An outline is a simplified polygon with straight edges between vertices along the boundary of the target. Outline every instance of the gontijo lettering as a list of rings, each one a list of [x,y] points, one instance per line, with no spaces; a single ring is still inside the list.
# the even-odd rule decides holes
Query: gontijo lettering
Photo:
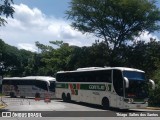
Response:
[[[89,89],[94,90],[105,90],[105,86],[103,85],[89,85]]]

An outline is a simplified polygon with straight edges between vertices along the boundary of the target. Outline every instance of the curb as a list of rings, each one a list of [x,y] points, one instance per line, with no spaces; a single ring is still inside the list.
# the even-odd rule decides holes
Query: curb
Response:
[[[160,108],[158,107],[148,107],[145,109],[154,110],[160,110]]]
[[[1,104],[0,107],[0,109],[2,109],[8,106],[5,104],[6,105],[2,104]]]
[[[0,109],[7,107],[7,104],[5,102],[1,101],[0,102],[1,102],[0,105]]]
[[[4,105],[0,106],[0,109],[2,109],[6,107],[7,106],[2,106]]]

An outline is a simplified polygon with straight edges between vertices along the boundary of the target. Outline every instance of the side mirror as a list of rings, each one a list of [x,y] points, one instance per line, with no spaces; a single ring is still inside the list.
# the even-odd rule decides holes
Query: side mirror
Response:
[[[155,90],[155,82],[153,80],[149,79],[149,81],[152,85],[152,89]]]
[[[125,84],[125,88],[129,88],[129,82],[128,78],[124,77]]]

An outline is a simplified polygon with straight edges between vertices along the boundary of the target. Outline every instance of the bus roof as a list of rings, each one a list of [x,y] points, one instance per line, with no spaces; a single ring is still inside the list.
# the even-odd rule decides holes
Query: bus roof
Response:
[[[143,72],[144,74],[144,71],[137,69],[133,68],[121,67],[87,67],[85,68],[78,68],[77,70],[71,71],[60,71],[56,73],[63,73],[76,72],[90,71],[106,70],[112,70],[112,69],[124,71],[132,71]]]
[[[53,77],[45,76],[28,76],[24,77],[7,77],[2,79],[5,80],[35,80],[48,81],[55,81],[57,80]]]

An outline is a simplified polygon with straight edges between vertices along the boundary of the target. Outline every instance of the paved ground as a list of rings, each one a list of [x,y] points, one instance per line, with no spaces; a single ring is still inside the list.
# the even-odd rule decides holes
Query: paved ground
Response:
[[[101,116],[108,114],[108,116],[110,116],[121,113],[119,114],[123,115],[128,114],[138,114],[142,113],[147,114],[147,112],[151,113],[155,113],[158,111],[160,114],[160,111],[156,110],[149,110],[143,109],[137,110],[137,109],[126,111],[121,111],[116,109],[112,109],[107,111],[102,109],[102,107],[100,106],[83,103],[74,102],[70,103],[66,103],[61,101],[62,100],[53,100],[49,103],[45,103],[44,100],[36,101],[34,99],[24,98],[26,99],[18,98],[13,98],[3,97],[3,99],[2,99],[7,105],[8,106],[0,110],[2,112],[6,112],[10,111],[15,112],[23,112],[21,111],[30,112],[40,112],[44,115],[49,116],[55,116],[51,118],[31,118],[35,120],[40,120],[44,119],[49,120],[53,119],[62,120],[70,120],[74,119],[81,120],[90,120],[88,119],[95,120],[101,120],[106,119],[113,120],[126,119],[133,120],[136,118],[134,117],[126,117],[128,118],[120,117],[93,117],[96,116]],[[26,118],[0,118],[0,120],[2,119],[7,120],[17,120],[28,119]],[[144,120],[155,120],[159,117],[145,117]],[[66,117],[67,115],[72,116],[80,116],[82,115],[82,117]],[[143,119],[142,118],[142,117],[136,117],[137,120]],[[83,117],[83,116],[87,116],[88,115],[91,117]],[[75,112],[70,112],[70,111],[74,111]]]
[[[9,98],[5,97],[4,99],[3,97],[3,101],[9,106],[5,107],[5,110],[12,111],[85,111],[83,110],[88,111],[105,111],[99,106],[79,103],[74,102],[70,103],[67,103],[60,100],[53,100],[49,103],[44,102],[44,100],[36,101],[34,99],[30,98],[24,98],[26,99],[18,98]]]

